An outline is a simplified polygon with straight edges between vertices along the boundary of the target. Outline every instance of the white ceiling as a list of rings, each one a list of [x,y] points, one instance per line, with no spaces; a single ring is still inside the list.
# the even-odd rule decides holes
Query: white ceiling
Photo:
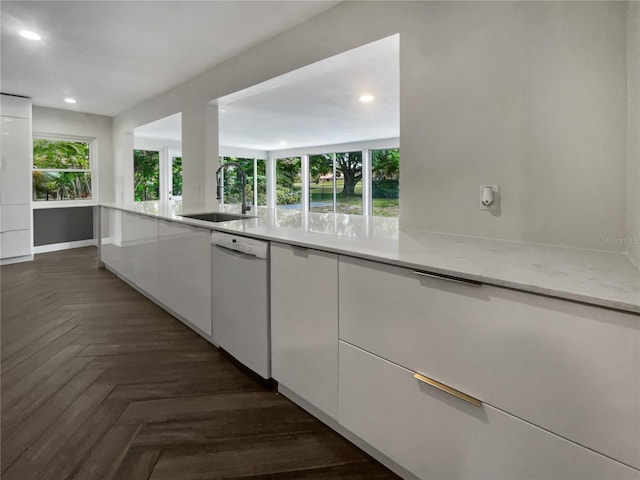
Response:
[[[231,57],[277,34],[309,19],[339,2],[335,1],[54,1],[13,1],[2,0],[0,4],[1,28],[0,48],[1,68],[0,86],[2,92],[31,97],[35,105],[59,108],[112,116],[127,110],[143,100],[163,92]],[[21,29],[35,30],[44,37],[40,42],[27,41],[16,34]],[[64,97],[75,97],[79,103],[72,106],[63,102]]]
[[[395,35],[316,63],[214,101],[221,107],[219,135],[220,144],[229,147],[238,147],[269,151],[399,137],[399,37]],[[181,114],[176,114],[136,128],[135,137],[181,141]],[[357,98],[363,93],[369,93],[377,97],[371,104],[362,104]]]
[[[338,55],[217,100],[221,107],[219,132],[221,145],[272,151],[292,148],[356,142],[374,139],[394,138],[399,136],[399,36],[395,35]],[[359,96],[365,92],[376,97],[372,103],[364,104],[359,101]]]

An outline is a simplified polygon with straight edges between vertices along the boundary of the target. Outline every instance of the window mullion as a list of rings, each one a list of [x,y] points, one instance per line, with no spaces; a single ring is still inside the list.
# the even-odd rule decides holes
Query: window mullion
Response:
[[[372,179],[371,170],[372,166],[371,159],[371,150],[367,149],[362,149],[362,200],[363,204],[362,206],[364,215],[372,215],[372,190],[371,177]]]
[[[337,213],[337,202],[336,181],[336,154],[332,152],[332,168],[333,200],[333,213]]]

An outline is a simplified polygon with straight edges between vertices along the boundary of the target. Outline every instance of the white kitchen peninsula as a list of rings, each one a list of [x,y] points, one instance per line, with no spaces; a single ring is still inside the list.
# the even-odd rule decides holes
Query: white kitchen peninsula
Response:
[[[625,256],[618,254],[401,230],[396,219],[258,208],[257,217],[240,221],[212,223],[180,217],[177,205],[162,213],[155,202],[130,206],[108,204],[101,206],[103,223],[117,212],[146,219],[264,239],[272,242],[272,297],[271,320],[273,375],[282,392],[406,478],[599,478],[640,479],[640,272]],[[112,224],[103,236],[101,258],[108,267],[145,292],[136,279],[128,278],[113,245]],[[319,288],[324,302],[317,307],[330,314],[314,315],[304,290]],[[174,263],[194,255],[194,248],[177,246],[170,251]],[[321,269],[321,282],[315,285],[305,269],[312,263]],[[290,366],[297,366],[308,378],[301,378]],[[209,257],[202,251],[202,264],[209,264]],[[202,327],[195,329],[215,343]],[[298,284],[288,299],[285,290]],[[154,300],[165,304],[160,293]]]

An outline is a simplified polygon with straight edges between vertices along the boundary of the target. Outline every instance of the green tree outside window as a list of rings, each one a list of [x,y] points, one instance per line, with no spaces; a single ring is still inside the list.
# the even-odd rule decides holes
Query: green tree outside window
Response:
[[[137,202],[142,201],[159,200],[159,196],[160,190],[159,185],[160,181],[159,168],[159,151],[139,150],[134,151],[134,200]]]
[[[33,168],[32,177],[33,201],[78,200],[92,199],[90,155],[90,142],[71,141],[36,138],[33,141]]]

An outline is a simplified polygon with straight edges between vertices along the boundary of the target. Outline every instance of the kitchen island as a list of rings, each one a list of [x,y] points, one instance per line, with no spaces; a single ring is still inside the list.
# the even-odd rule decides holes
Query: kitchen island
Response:
[[[271,241],[270,281],[272,374],[283,393],[406,478],[640,478],[640,273],[624,255],[439,234],[399,229],[397,219],[302,212],[297,210],[258,208],[254,218],[230,222],[210,223],[183,217],[178,204],[163,212],[155,202],[127,206],[106,204],[101,207],[101,259],[108,267],[215,344],[210,325],[216,309],[210,302],[210,230]]]

